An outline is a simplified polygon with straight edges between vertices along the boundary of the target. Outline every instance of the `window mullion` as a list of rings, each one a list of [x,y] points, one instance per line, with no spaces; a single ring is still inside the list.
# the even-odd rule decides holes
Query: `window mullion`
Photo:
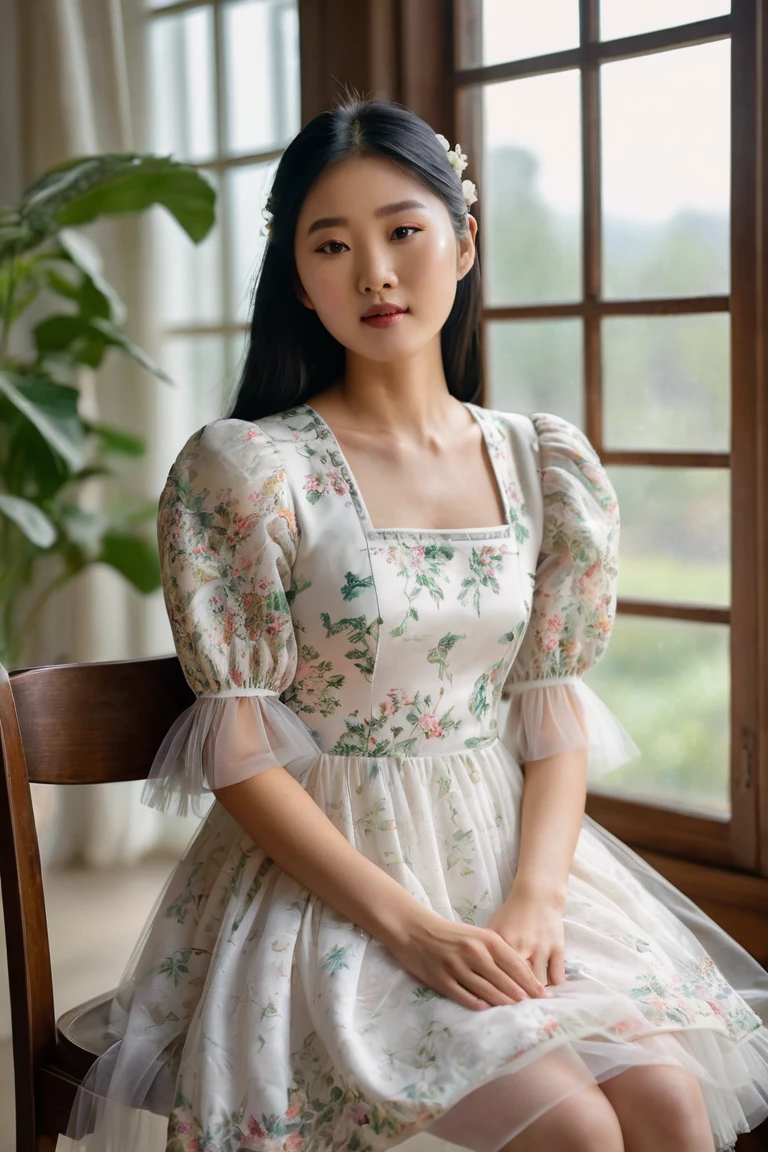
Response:
[[[758,648],[756,638],[758,611],[757,499],[756,490],[758,444],[757,411],[757,352],[759,337],[756,301],[758,292],[758,171],[757,126],[758,68],[756,38],[761,0],[733,0],[731,56],[731,261],[732,504],[731,731],[731,848],[735,865],[750,869],[757,868],[757,784],[760,749],[758,738]]]
[[[222,293],[221,306],[221,319],[226,323],[234,320],[235,311],[232,288],[233,275],[232,264],[232,204],[228,177],[229,173],[225,158],[228,152],[228,138],[229,112],[227,101],[226,63],[224,41],[224,13],[222,0],[213,0],[214,56],[216,111],[215,124],[216,137],[215,141],[216,163],[220,181],[218,223],[220,230],[220,262]],[[223,337],[224,341],[224,358],[225,380],[229,381],[233,366],[232,348],[231,341]]]
[[[599,65],[594,60],[583,63],[581,71],[582,121],[582,178],[583,184],[582,241],[583,298],[585,302],[596,303],[601,298],[601,193]],[[600,317],[594,308],[588,306],[585,310],[583,341],[586,433],[599,454],[603,448],[603,430],[600,331]],[[599,0],[580,0],[580,35],[582,49],[597,42],[599,37]]]

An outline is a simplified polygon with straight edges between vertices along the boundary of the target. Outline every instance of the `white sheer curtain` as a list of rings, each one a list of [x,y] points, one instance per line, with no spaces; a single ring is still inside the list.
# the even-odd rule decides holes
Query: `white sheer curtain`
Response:
[[[0,126],[5,164],[0,200],[13,203],[23,188],[49,166],[81,154],[135,149],[131,90],[142,92],[140,0],[0,0],[0,16],[5,35],[0,38],[3,108]],[[23,654],[23,665],[132,658],[172,653],[172,641],[160,595],[141,597],[115,571],[96,565],[52,598],[42,611]],[[36,791],[43,857],[55,865],[78,859],[97,867],[131,862],[155,848],[177,851],[190,836],[196,821],[163,816],[139,805],[140,783]],[[156,500],[180,438],[167,430],[193,428],[195,416],[183,410],[189,394],[184,388],[172,389],[113,351],[97,374],[85,372],[81,380],[82,411],[104,422],[141,434],[147,439],[148,456],[124,471],[125,486],[137,494]],[[131,337],[150,350],[158,343],[143,301],[147,299],[148,228],[145,220],[128,218],[100,223],[90,231],[104,257],[105,273],[127,304]],[[90,507],[98,507],[104,496],[99,481],[84,496]]]

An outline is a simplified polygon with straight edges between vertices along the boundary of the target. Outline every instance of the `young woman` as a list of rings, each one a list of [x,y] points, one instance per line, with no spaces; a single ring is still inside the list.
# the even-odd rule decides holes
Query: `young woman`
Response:
[[[629,736],[581,678],[605,651],[614,618],[619,524],[616,496],[596,455],[581,431],[555,415],[490,412],[474,405],[480,381],[480,278],[465,156],[409,111],[394,104],[355,100],[318,116],[289,144],[270,190],[269,237],[255,295],[247,364],[231,413],[196,432],[179,453],[160,499],[159,534],[166,601],[180,663],[196,698],[163,741],[144,798],[164,810],[192,808],[205,817],[152,915],[113,1006],[114,1044],[97,1063],[78,1100],[70,1131],[90,1149],[190,1152],[383,1150],[419,1133],[422,1148],[439,1139],[480,1152],[593,1149],[600,1152],[706,1152],[727,1147],[768,1114],[768,976],[742,948],[656,872],[584,814],[586,782],[637,754]],[[497,729],[497,707],[506,681],[512,698],[504,732]]]

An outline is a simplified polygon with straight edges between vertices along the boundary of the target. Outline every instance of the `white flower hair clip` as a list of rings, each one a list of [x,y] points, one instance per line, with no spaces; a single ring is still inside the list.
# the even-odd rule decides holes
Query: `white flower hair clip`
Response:
[[[458,142],[451,150],[449,140],[437,132],[436,137],[446,152],[448,160],[460,179],[469,161]],[[467,208],[477,201],[477,192],[476,185],[471,180],[462,180],[462,192]]]
[[[261,235],[266,237],[268,241],[272,241],[272,214],[265,209],[261,212],[264,220],[260,230]]]

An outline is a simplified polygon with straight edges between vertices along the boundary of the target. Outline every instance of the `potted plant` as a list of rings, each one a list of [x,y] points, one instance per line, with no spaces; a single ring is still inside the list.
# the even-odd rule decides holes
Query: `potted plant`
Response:
[[[163,381],[169,378],[125,333],[126,307],[102,275],[100,254],[92,241],[76,229],[104,216],[142,212],[157,203],[167,209],[194,243],[200,243],[214,224],[215,190],[199,171],[171,159],[133,153],[83,157],[51,169],[25,191],[18,206],[0,209],[0,662],[11,668],[19,660],[24,639],[44,602],[59,587],[95,562],[112,566],[144,594],[160,585],[156,547],[141,527],[156,512],[154,504],[115,498],[102,512],[88,510],[79,498],[82,484],[94,476],[115,477],[110,457],[144,455],[144,440],[122,430],[86,419],[79,411],[79,378],[84,368],[98,370],[110,348],[129,356]],[[19,599],[47,557],[37,597],[20,620]],[[23,327],[27,348],[20,352],[20,335]]]

